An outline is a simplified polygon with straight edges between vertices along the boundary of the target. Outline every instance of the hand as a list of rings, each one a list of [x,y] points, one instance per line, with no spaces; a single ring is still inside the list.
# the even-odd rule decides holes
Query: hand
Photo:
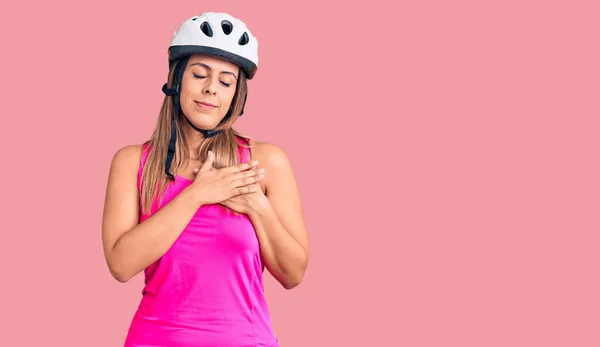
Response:
[[[239,195],[234,196],[221,202],[219,203],[237,213],[245,214],[251,217],[256,214],[256,212],[267,209],[269,206],[269,200],[264,194],[258,183],[251,185],[257,188],[255,192],[249,194]]]
[[[200,169],[194,169],[195,177],[193,182],[190,187],[198,192],[198,196],[199,200],[202,205],[214,204],[219,203],[234,196],[240,195],[251,194],[261,189],[255,184],[264,178],[263,169],[257,169],[257,162],[248,163],[244,163],[220,169],[214,169],[212,165],[214,161],[214,154],[209,150],[208,157]]]

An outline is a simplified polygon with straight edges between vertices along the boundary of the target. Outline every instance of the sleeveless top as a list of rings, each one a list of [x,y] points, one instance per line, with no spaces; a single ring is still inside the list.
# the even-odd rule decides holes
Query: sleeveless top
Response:
[[[270,314],[265,296],[262,276],[263,272],[258,241],[253,225],[246,215],[233,213],[219,204],[201,206],[176,241],[163,256],[144,270],[145,280],[141,301],[133,317],[125,342],[125,347],[226,347],[278,347],[279,343],[273,331]],[[167,188],[160,204],[153,204],[150,214],[140,214],[140,224],[159,209],[170,201],[183,189],[191,184],[191,180],[177,175],[174,180]],[[148,147],[144,146],[138,176],[138,187],[141,187],[141,174],[148,155]],[[249,160],[248,149],[240,146],[240,159],[245,162]]]

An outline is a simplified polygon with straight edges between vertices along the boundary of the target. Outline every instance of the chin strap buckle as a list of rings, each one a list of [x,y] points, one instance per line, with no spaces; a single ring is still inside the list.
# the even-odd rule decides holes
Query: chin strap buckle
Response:
[[[178,84],[173,87],[169,88],[167,87],[167,83],[165,83],[162,88],[163,93],[167,95],[168,96],[173,96],[180,92],[180,84]]]

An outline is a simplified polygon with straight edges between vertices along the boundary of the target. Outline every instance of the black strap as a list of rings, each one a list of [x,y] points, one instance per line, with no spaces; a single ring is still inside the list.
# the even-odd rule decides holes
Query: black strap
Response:
[[[167,83],[165,83],[162,88],[163,93],[167,95],[168,96],[173,96],[177,95],[178,92],[179,94],[180,84],[177,84],[171,88],[169,88],[167,87]]]
[[[184,115],[184,117],[191,127],[197,131],[200,132],[207,138],[211,137],[218,133],[222,132],[222,130],[206,130],[198,128]]]
[[[174,178],[170,171],[175,152],[177,136],[176,127],[176,121],[180,111],[180,88],[184,70],[189,57],[185,57],[177,65],[175,73],[176,74],[175,85],[168,89],[167,82],[163,85],[162,90],[164,94],[173,98],[174,110],[171,133],[167,155],[165,163],[165,172],[167,176]],[[205,130],[197,127],[183,114],[184,117],[191,127],[204,135],[204,137],[209,138],[219,133],[223,132],[223,130]],[[248,93],[246,92],[240,115],[240,118],[244,112],[244,107],[247,100]],[[231,115],[232,110],[229,110],[228,112],[221,122],[222,125]]]
[[[177,65],[175,72],[175,82],[173,87],[169,88],[164,84],[162,88],[163,93],[169,96],[172,96],[174,109],[171,127],[171,133],[167,155],[165,162],[165,174],[171,178],[174,178],[170,171],[175,152],[177,136],[176,129],[176,121],[180,111],[180,102],[179,97],[180,87],[184,71],[189,57],[184,57]]]
[[[171,135],[169,143],[167,155],[165,163],[165,172],[169,177],[174,178],[172,174],[171,175],[170,170],[174,156],[176,144],[176,120],[174,119],[173,118],[171,127],[172,125]]]

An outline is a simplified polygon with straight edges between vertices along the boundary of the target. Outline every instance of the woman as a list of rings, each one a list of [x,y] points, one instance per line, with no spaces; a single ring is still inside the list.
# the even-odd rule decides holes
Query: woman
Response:
[[[257,69],[258,43],[243,22],[225,13],[205,13],[183,22],[174,35],[169,51],[169,76],[163,90],[166,95],[153,136],[144,144],[127,146],[117,151],[112,161],[108,180],[103,222],[103,243],[106,260],[111,273],[119,282],[125,282],[143,270],[145,275],[143,297],[130,326],[124,346],[278,346],[264,294],[262,275],[265,267],[284,288],[292,289],[302,281],[309,259],[308,243],[297,185],[287,157],[278,146],[256,141],[233,130],[232,125],[242,115],[247,93],[247,80],[252,79]]]

